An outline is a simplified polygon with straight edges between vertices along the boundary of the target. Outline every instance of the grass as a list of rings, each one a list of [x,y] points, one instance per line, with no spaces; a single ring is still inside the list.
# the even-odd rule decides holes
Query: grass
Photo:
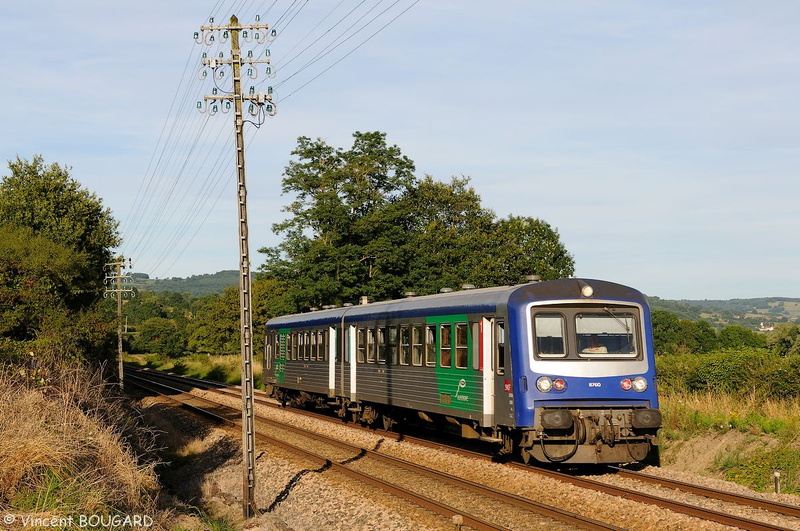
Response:
[[[781,492],[800,494],[800,399],[796,398],[782,400],[762,399],[753,394],[743,398],[728,394],[711,392],[696,393],[680,392],[667,392],[662,394],[660,403],[664,421],[660,436],[668,449],[671,442],[687,440],[710,432],[723,433],[733,430],[750,435],[735,452],[715,456],[715,467],[726,478],[759,491],[767,491],[773,488],[773,471],[781,470]]]
[[[156,514],[155,497],[158,488],[153,459],[143,459],[142,455],[151,455],[153,437],[135,426],[128,409],[118,400],[111,397],[100,373],[93,373],[79,367],[59,366],[36,370],[35,374],[26,368],[6,366],[0,368],[0,496],[0,507],[11,512],[53,516],[104,514]]]
[[[241,381],[241,358],[237,356],[215,356],[204,354],[192,354],[178,358],[173,358],[156,354],[139,354],[135,355],[125,355],[124,361],[144,367],[172,372],[177,374],[225,383],[232,385],[239,385]],[[254,385],[260,388],[262,379],[262,365],[259,358],[255,356],[253,365],[254,379]]]
[[[715,392],[668,392],[661,392],[660,403],[665,425],[661,434],[671,439],[687,439],[711,430],[723,433],[732,429],[745,433],[773,435],[784,443],[800,442],[800,399],[796,398],[782,400],[770,399],[762,399],[752,394],[743,398],[731,394]]]

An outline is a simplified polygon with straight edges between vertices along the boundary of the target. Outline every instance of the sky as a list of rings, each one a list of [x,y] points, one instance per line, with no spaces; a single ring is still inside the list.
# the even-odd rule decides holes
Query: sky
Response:
[[[334,147],[349,148],[355,131],[381,131],[416,164],[416,174],[448,182],[452,176],[468,176],[484,205],[500,216],[533,216],[549,223],[575,258],[576,276],[619,282],[664,299],[717,299],[800,296],[800,179],[800,31],[800,3],[793,1],[565,1],[345,0],[313,1],[178,0],[125,3],[90,0],[29,2],[4,4],[0,42],[7,56],[0,91],[4,103],[0,131],[0,160],[43,158],[70,167],[73,178],[100,197],[118,221],[125,242],[118,251],[133,259],[133,270],[159,278],[195,275],[239,268],[232,114],[199,112],[195,104],[215,87],[210,77],[201,78],[203,51],[213,57],[228,45],[195,43],[194,34],[203,24],[225,24],[234,12],[242,24],[255,24],[256,14],[277,33],[274,41],[243,43],[261,57],[268,46],[274,78],[267,78],[261,64],[256,79],[246,81],[260,91],[274,85],[276,112],[258,128],[245,124],[250,244],[254,269],[264,261],[256,249],[280,243],[271,226],[287,218],[282,209],[292,198],[281,194],[281,177],[300,136],[322,139]],[[215,81],[223,90],[230,77]]]

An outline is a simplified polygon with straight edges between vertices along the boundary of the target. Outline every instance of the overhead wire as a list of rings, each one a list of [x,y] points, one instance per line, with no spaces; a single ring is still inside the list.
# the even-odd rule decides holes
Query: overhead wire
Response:
[[[198,73],[206,67],[191,68],[193,61],[200,66],[202,51],[208,59],[225,56],[229,51],[221,34],[211,45],[203,41],[200,52],[193,46],[185,65],[142,181],[133,200],[130,214],[123,225],[124,242],[121,248],[126,256],[136,258],[139,253],[147,256],[145,272],[151,273],[171,270],[194,242],[235,176],[234,165],[230,164],[231,152],[229,142],[220,142],[231,125],[225,120],[211,120],[209,103],[205,104],[206,114],[198,113],[190,103],[194,98],[203,103],[208,89]],[[362,0],[336,21],[333,17],[347,0],[341,0],[324,14],[302,37],[293,41],[286,29],[296,23],[308,4],[308,0],[292,0],[288,7],[277,9],[280,0],[263,0],[257,7],[247,0],[217,1],[206,20],[213,26],[225,26],[224,18],[235,12],[242,14],[241,23],[273,12],[277,19],[270,27],[277,30],[281,44],[291,48],[284,54],[280,69],[285,72],[290,65],[305,58],[303,64],[276,85],[290,87],[293,91],[276,102],[288,99],[351,55],[414,6],[419,0],[413,2],[366,38],[355,44],[353,40],[399,4],[398,0],[373,15],[385,0],[380,0],[360,13],[367,0]],[[251,45],[262,54],[275,43],[268,41],[263,43],[253,41]],[[328,57],[334,61],[315,74],[310,70]],[[258,128],[247,128],[246,133],[248,147],[254,141]],[[313,74],[311,78],[294,87],[303,71]],[[266,78],[249,86],[257,86],[272,79]],[[313,35],[326,24],[326,29],[318,36]],[[336,50],[343,53],[337,57],[331,57]],[[349,18],[356,18],[345,27]]]

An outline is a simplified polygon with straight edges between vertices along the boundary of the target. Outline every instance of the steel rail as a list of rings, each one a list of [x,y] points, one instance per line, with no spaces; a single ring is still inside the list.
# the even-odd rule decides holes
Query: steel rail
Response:
[[[381,461],[447,482],[457,487],[469,489],[484,494],[489,494],[496,499],[549,518],[590,530],[621,530],[621,528],[591,519],[583,516],[507,493],[447,474],[334,439],[323,435],[287,425],[256,415],[256,428],[261,424],[267,424],[349,450],[355,451]],[[300,453],[308,458],[328,465],[332,468],[361,482],[366,483],[442,515],[452,518],[457,516],[462,524],[481,531],[487,530],[503,530],[507,528],[464,513],[448,505],[418,494],[399,486],[368,475],[341,464],[301,447],[292,445],[256,429],[256,435],[262,440],[291,452]],[[197,401],[202,402],[214,407],[224,406],[234,412],[234,409],[205,398],[196,396],[162,383],[155,383],[156,386],[178,393],[167,395],[150,385],[155,382],[129,372],[125,376],[133,379],[132,384],[162,395],[201,414],[220,420],[232,425],[239,425],[240,419],[236,416],[227,417],[216,413],[210,413],[197,405],[186,402]],[[171,376],[170,379],[178,380],[180,377]],[[148,372],[148,376],[160,377]]]
[[[643,503],[654,505],[684,514],[750,531],[786,531],[784,527],[733,515],[720,511],[700,507],[632,490],[614,486],[598,481],[541,468],[511,462],[507,464],[518,469],[540,474],[578,486]],[[731,493],[652,476],[664,482],[664,486],[673,485],[671,488],[683,490],[722,501],[736,503],[790,516],[797,516],[800,512],[800,508],[787,504],[752,498],[759,506],[745,501],[748,497]],[[492,456],[403,435],[403,440],[429,447],[441,448],[455,453],[486,460]],[[294,408],[292,412],[323,419],[330,419],[330,417]],[[233,388],[207,389],[212,392],[231,395],[235,392]],[[393,432],[382,432],[382,434],[396,439],[402,437]],[[281,407],[262,399],[257,402],[275,407]],[[631,470],[626,473],[634,474]],[[686,489],[680,488],[685,485]]]
[[[793,517],[800,518],[800,506],[770,500],[736,493],[693,484],[617,467],[610,467],[618,476],[653,484],[702,496],[778,513]]]

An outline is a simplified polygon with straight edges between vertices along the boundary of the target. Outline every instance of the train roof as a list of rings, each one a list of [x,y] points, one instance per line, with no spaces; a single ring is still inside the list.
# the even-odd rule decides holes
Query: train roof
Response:
[[[581,298],[581,287],[587,283],[599,289],[595,293],[619,300],[644,301],[644,296],[632,288],[604,281],[583,279],[562,279],[552,281],[538,282],[507,286],[471,289],[393,300],[319,310],[273,318],[266,323],[268,328],[316,326],[341,322],[343,316],[348,320],[358,321],[365,320],[383,320],[404,317],[421,317],[433,315],[464,314],[496,311],[499,306],[506,305],[513,296],[517,297],[522,296],[530,300],[566,299]]]

